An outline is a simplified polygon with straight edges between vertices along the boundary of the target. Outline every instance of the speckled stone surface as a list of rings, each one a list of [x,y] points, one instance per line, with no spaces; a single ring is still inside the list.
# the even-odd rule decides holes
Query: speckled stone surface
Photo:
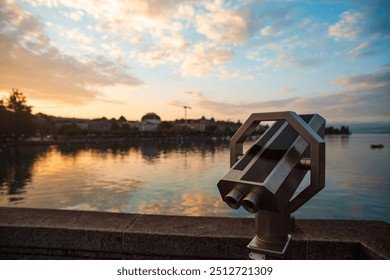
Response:
[[[124,238],[124,248],[125,252],[138,254],[170,256],[180,258],[235,259],[240,259],[248,257],[247,251],[241,249],[246,247],[251,236],[254,235],[254,219],[248,219],[197,217],[165,216],[157,215],[142,215],[125,231]]]
[[[110,213],[77,211],[0,207],[0,259],[7,259],[248,259],[247,245],[255,234],[254,219],[242,218],[194,217]],[[325,220],[297,220],[298,229],[292,233],[293,238],[283,259],[390,259],[390,225],[384,222],[374,221]]]
[[[60,249],[82,251],[92,251],[122,253],[122,246],[123,232],[129,224],[135,220],[138,215],[126,214],[121,214],[111,215],[110,213],[96,212],[35,209],[11,208],[0,208],[0,248],[27,248]]]
[[[332,254],[341,256],[346,253],[341,251],[359,251],[360,257],[363,258],[386,259],[390,259],[390,224],[380,221],[345,220],[297,220],[298,226],[309,242],[308,258],[312,258],[317,259],[320,252],[324,255],[320,258],[331,259]],[[348,246],[350,249],[346,250],[342,247]],[[322,247],[321,251],[315,247]],[[335,250],[340,252],[334,252]]]

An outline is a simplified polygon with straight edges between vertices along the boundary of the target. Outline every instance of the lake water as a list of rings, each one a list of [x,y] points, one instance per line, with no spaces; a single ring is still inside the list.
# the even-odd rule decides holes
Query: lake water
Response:
[[[244,209],[234,210],[222,202],[216,185],[229,169],[229,153],[228,142],[205,140],[174,142],[145,142],[141,144],[114,144],[100,145],[13,147],[5,148],[0,152],[0,206],[64,209],[91,210],[110,212],[204,216],[252,217]],[[390,222],[390,134],[354,134],[348,137],[326,136],[326,187],[314,198],[295,213],[296,218],[359,219],[382,220]],[[370,144],[382,143],[385,147],[381,149],[371,149]]]

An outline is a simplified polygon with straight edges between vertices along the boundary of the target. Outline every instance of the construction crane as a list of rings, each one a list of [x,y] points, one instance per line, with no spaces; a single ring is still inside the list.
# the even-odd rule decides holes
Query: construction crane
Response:
[[[183,107],[185,111],[185,116],[184,120],[186,121],[187,117],[187,109],[193,109],[189,106],[185,106],[185,104]]]

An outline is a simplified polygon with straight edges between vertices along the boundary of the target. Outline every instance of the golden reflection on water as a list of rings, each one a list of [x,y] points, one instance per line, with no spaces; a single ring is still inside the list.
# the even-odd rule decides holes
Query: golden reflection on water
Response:
[[[16,206],[40,208],[88,210],[112,212],[198,216],[253,216],[242,210],[232,210],[222,201],[216,186],[219,180],[229,169],[229,154],[228,143],[201,142],[181,143],[144,143],[137,145],[105,145],[42,147],[27,147],[3,151],[0,160],[0,206]],[[390,221],[390,207],[389,158],[390,136],[364,136],[354,135],[349,138],[327,138],[326,187],[309,203],[297,211],[297,218],[372,218]],[[371,150],[368,144],[382,141],[386,148],[379,150]]]
[[[98,148],[59,146],[46,149],[38,158],[31,162],[32,169],[31,180],[25,180],[23,187],[24,194],[20,196],[19,205],[27,207],[90,210],[116,212],[136,212],[152,214],[218,215],[218,209],[226,208],[217,196],[219,195],[215,186],[220,174],[221,166],[227,166],[227,161],[223,160],[217,162],[216,158],[227,158],[226,152],[215,149],[215,143],[203,150],[196,145],[188,147],[160,147],[154,144],[114,148]],[[10,195],[0,195],[0,206],[15,205],[10,199]]]
[[[178,214],[186,216],[217,216],[220,212],[221,209],[225,209],[226,205],[222,201],[221,199],[216,199],[208,194],[201,192],[201,189],[196,188],[189,192],[182,194],[179,198],[172,200],[143,201],[139,204],[139,212],[147,214],[159,214],[178,215]]]

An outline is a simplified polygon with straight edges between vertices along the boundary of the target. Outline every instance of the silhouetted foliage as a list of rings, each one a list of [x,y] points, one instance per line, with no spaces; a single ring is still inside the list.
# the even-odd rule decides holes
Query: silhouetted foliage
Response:
[[[130,129],[131,129],[129,124],[125,123],[121,126],[122,131],[123,130],[126,131],[130,131]]]
[[[160,123],[155,132],[159,134],[161,134],[171,136],[193,136],[198,135],[201,133],[198,131],[196,131],[192,129],[188,126],[171,122],[164,121]]]
[[[35,129],[37,134],[41,136],[45,136],[52,135],[56,132],[55,128],[55,124],[53,120],[53,119],[46,115],[40,113],[36,115],[35,122]]]
[[[207,125],[205,128],[205,133],[208,135],[219,135],[221,134],[221,130],[219,129],[217,125]]]
[[[22,113],[31,114],[31,106],[27,106],[27,102],[26,98],[22,92],[21,91],[20,93],[18,89],[12,89],[12,90],[9,96],[6,100],[6,109],[12,112],[17,113]],[[4,103],[4,101],[1,102]]]
[[[0,142],[6,138],[12,135],[12,125],[13,113],[7,110],[5,106],[3,106],[3,100],[0,100]]]
[[[81,136],[87,134],[87,131],[86,131],[81,128],[75,123],[70,123],[72,124],[65,124],[58,128],[56,132],[61,135],[70,136],[76,136],[80,135]]]
[[[351,133],[348,126],[341,126],[339,130],[339,128],[335,128],[332,126],[325,128],[325,134],[332,135],[337,134],[346,135],[350,135]]]
[[[204,116],[200,119],[188,120],[162,121],[156,130],[143,129],[142,123],[132,122],[128,122],[124,116],[120,116],[118,120],[114,118],[108,119],[105,117],[93,120],[72,118],[64,118],[45,115],[41,113],[34,115],[31,114],[31,106],[27,106],[27,99],[23,93],[16,89],[12,89],[8,98],[0,99],[0,141],[5,140],[25,140],[30,143],[50,143],[54,141],[75,140],[70,138],[77,138],[76,141],[83,140],[94,141],[94,139],[102,140],[107,139],[131,139],[175,137],[224,136],[232,136],[239,129],[240,124],[227,121],[217,121],[213,118],[207,120]],[[34,135],[42,138],[28,139],[24,138]],[[161,118],[156,115],[159,121]]]
[[[13,89],[10,93],[8,98],[0,100],[0,138],[11,137],[17,139],[24,136],[28,136],[34,134],[34,125],[33,116],[31,113],[31,108],[33,107],[27,105],[27,100],[23,93],[17,89]]]
[[[119,124],[116,122],[112,122],[110,129],[113,130],[119,130],[120,128]]]

